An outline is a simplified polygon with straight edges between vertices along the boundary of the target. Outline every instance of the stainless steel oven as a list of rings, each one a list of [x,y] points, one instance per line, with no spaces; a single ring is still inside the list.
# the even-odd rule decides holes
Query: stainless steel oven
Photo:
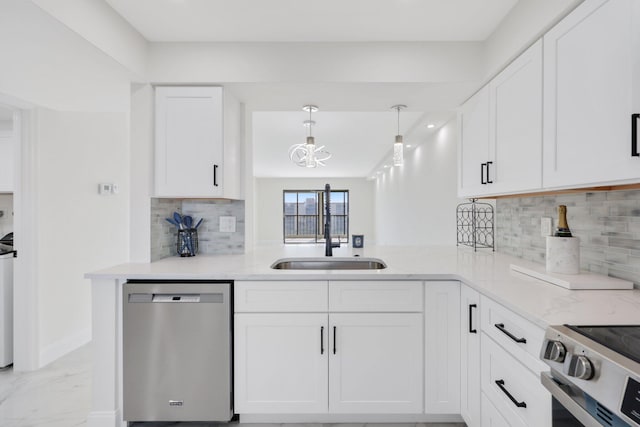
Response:
[[[541,382],[553,395],[553,427],[602,427],[640,427],[640,326],[631,325],[617,326],[564,326],[552,326],[547,329],[540,357],[550,367],[550,371],[541,373]]]

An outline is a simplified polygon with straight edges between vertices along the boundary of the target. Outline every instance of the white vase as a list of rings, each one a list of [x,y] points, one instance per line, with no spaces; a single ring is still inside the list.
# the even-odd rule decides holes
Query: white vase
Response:
[[[546,272],[565,274],[578,274],[580,270],[580,249],[578,237],[566,237],[546,236]]]

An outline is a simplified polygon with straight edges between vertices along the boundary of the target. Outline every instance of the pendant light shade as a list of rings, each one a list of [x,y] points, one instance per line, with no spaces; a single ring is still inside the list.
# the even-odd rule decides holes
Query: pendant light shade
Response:
[[[399,104],[391,107],[392,109],[397,110],[397,134],[395,138],[393,153],[393,162],[394,166],[399,166],[403,165],[404,161],[403,153],[404,149],[403,142],[403,138],[400,132],[400,111],[408,106]]]
[[[313,105],[304,105],[303,110],[309,113],[309,120],[305,120],[303,123],[304,126],[309,128],[309,134],[306,139],[306,143],[294,144],[289,149],[289,156],[292,162],[301,167],[312,168],[319,166],[325,166],[324,162],[330,158],[331,154],[324,150],[324,146],[317,147],[315,144],[315,140],[312,134],[312,128],[315,124],[315,121],[311,120],[312,113],[318,111],[318,107]]]

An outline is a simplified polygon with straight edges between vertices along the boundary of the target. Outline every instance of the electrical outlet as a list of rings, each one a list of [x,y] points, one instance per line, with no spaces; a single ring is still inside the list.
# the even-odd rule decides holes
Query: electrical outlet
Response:
[[[101,195],[108,195],[112,193],[113,185],[114,184],[106,183],[100,183],[98,189],[98,193]]]
[[[219,226],[220,232],[235,232],[236,230],[236,217],[232,216],[221,216],[220,219]]]
[[[544,237],[552,235],[552,218],[548,217],[542,217],[541,220],[541,230],[540,234]]]

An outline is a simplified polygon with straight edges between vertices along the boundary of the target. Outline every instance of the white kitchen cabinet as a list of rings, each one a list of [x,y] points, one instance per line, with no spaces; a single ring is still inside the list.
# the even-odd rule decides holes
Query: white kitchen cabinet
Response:
[[[0,158],[3,164],[0,168],[0,192],[14,192],[14,165],[15,161],[14,154],[14,143],[13,130],[0,129]]]
[[[489,114],[490,109],[489,94],[489,87],[485,86],[461,106],[459,118],[458,158],[459,162],[458,193],[459,197],[468,197],[480,195],[487,192],[486,171],[486,164],[489,160],[489,125],[490,121]]]
[[[228,92],[224,92],[222,87],[195,87],[191,86],[173,87],[159,86],[155,90],[155,196],[161,197],[200,198],[241,198],[241,176],[240,141],[241,112],[239,103]]]
[[[481,383],[482,391],[512,427],[551,427],[552,423],[551,410],[551,396],[541,383],[539,373],[535,374],[521,363],[511,354],[492,339],[485,335],[482,339],[481,352]]]
[[[483,392],[479,404],[481,404],[481,411],[482,417],[481,424],[476,423],[472,424],[467,423],[468,427],[478,426],[480,425],[483,427],[512,427],[505,419],[502,415],[495,407]]]
[[[640,113],[640,3],[636,0],[587,0],[544,35],[544,131],[543,184],[545,188],[555,188],[636,182],[640,179],[640,157],[632,155],[632,113]]]
[[[235,413],[323,413],[327,411],[328,403],[328,347],[327,313],[277,313],[255,314],[243,313],[235,315],[234,335],[235,339]]]
[[[540,382],[540,372],[548,368],[539,360],[539,352],[543,342],[544,330],[533,323],[486,296],[480,296],[480,322],[481,330],[480,345],[481,375],[480,379],[482,392],[491,402],[493,406],[508,421],[508,425],[516,427],[550,427],[552,423],[551,412],[551,397]],[[500,426],[496,418],[484,413],[485,407],[483,404],[481,416],[483,421],[482,426],[489,425],[485,420],[490,418]]]
[[[481,392],[480,373],[481,368],[480,359],[480,293],[465,285],[461,285],[461,292],[460,310],[461,318],[460,327],[461,339],[461,383],[461,414],[468,427],[477,427],[481,425],[481,411],[480,396]]]
[[[395,282],[391,281],[311,281],[307,282],[269,281],[237,281],[233,287],[236,300],[234,340],[235,356],[235,411],[240,414],[291,413],[343,413],[358,414],[381,413],[423,413],[423,330],[422,281]],[[381,305],[385,298],[394,312]]]
[[[425,286],[425,312],[424,316],[425,328],[425,412],[437,414],[460,414],[460,283],[456,281],[426,281]]]
[[[329,411],[333,413],[422,413],[422,314],[415,313],[332,313],[329,317],[331,348],[329,359]]]
[[[459,161],[459,197],[482,196],[527,191],[541,189],[542,183],[542,41],[538,40],[462,106],[460,116]]]
[[[490,97],[490,147],[489,159],[492,163],[487,166],[487,181],[492,181],[487,186],[491,194],[498,194],[536,190],[542,187],[542,40],[539,40],[517,58],[489,83]]]

